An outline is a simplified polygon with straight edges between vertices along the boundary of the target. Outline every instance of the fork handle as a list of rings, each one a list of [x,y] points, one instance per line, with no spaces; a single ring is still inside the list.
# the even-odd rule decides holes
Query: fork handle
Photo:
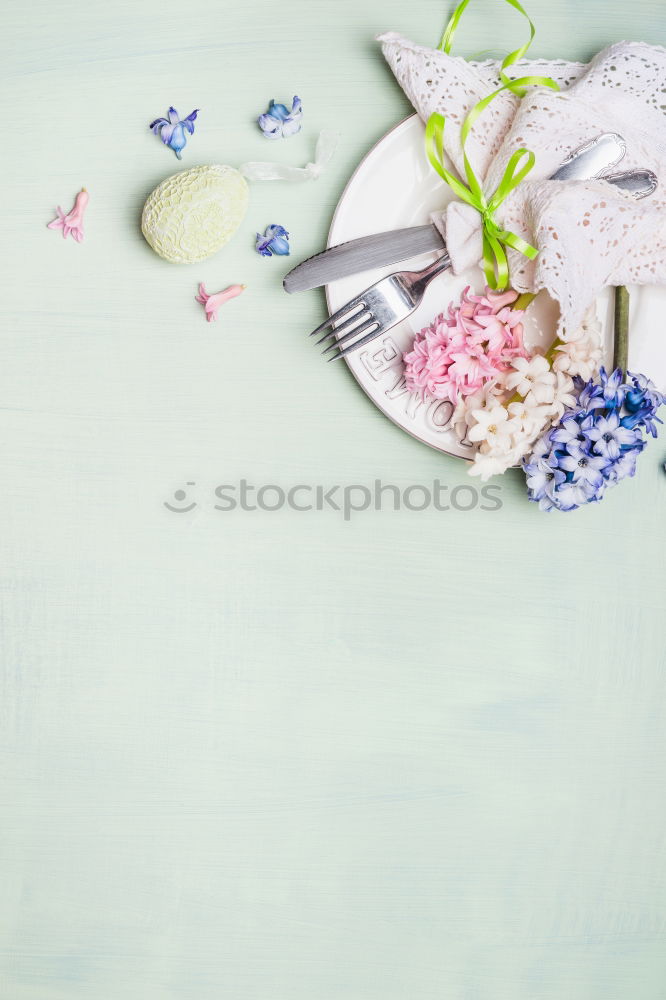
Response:
[[[451,263],[448,253],[444,254],[427,267],[419,271],[411,272],[410,276],[412,293],[416,296],[422,295],[432,279],[450,267]]]

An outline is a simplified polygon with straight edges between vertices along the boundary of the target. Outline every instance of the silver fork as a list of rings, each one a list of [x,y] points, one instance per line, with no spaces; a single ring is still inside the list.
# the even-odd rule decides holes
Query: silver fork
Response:
[[[428,285],[436,276],[450,267],[449,255],[445,253],[433,263],[420,271],[400,271],[385,277],[366,289],[329,317],[309,335],[314,336],[332,326],[316,343],[319,344],[331,337],[337,338],[323,351],[324,355],[334,349],[339,349],[326,360],[336,360],[361,347],[404,320],[420,305]],[[345,347],[340,346],[353,338],[353,342]]]

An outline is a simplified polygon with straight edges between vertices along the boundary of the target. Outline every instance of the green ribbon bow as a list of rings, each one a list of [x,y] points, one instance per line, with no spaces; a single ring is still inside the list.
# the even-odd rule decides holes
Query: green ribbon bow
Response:
[[[459,198],[474,207],[481,215],[483,227],[483,266],[488,285],[495,290],[503,290],[508,286],[509,273],[506,247],[511,247],[530,259],[537,257],[538,250],[519,236],[500,227],[495,218],[495,213],[505,199],[524,179],[534,166],[535,154],[523,148],[514,152],[508,162],[501,180],[493,195],[487,198],[468,158],[465,148],[467,139],[476,119],[501,92],[509,90],[522,98],[530,85],[540,85],[559,90],[559,85],[550,77],[527,76],[512,80],[504,71],[525,55],[535,35],[535,26],[518,0],[504,0],[526,17],[530,26],[530,38],[528,42],[507,55],[500,66],[501,86],[474,106],[467,115],[461,130],[461,141],[467,186],[445,168],[443,145],[445,117],[438,113],[432,113],[426,125],[425,145],[429,162]],[[470,0],[461,0],[449,21],[439,45],[441,51],[450,53],[456,29]]]

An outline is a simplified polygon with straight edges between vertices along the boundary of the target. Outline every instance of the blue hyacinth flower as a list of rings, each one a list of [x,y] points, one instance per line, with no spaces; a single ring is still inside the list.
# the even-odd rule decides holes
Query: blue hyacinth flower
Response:
[[[622,424],[627,427],[642,426],[653,437],[657,436],[657,423],[664,423],[656,414],[657,409],[666,401],[664,396],[659,392],[651,381],[641,374],[634,374],[628,371],[627,375],[631,382],[625,397],[624,404],[628,415],[622,419]]]
[[[578,398],[576,406],[564,413],[559,425],[546,431],[536,444],[531,455],[522,463],[527,479],[528,497],[544,510],[570,511],[603,498],[606,489],[635,474],[637,457],[645,448],[644,431],[656,437],[658,419],[657,411],[666,399],[646,376],[623,373],[619,368],[609,374],[602,367],[598,378],[585,382],[581,379],[575,379]]]
[[[620,456],[621,452],[636,447],[642,440],[639,430],[631,429],[622,424],[618,413],[614,410],[606,416],[599,416],[592,427],[587,431],[588,439],[592,442],[594,453],[606,459],[610,462],[615,462]]]
[[[298,96],[294,96],[291,111],[284,105],[271,100],[268,109],[267,113],[260,115],[257,120],[258,125],[266,138],[273,139],[291,136],[301,130],[302,108],[302,102]]]
[[[290,255],[289,238],[289,234],[285,228],[279,225],[273,224],[267,227],[263,235],[259,233],[256,234],[256,249],[259,254],[263,256],[269,257],[273,255]]]
[[[200,109],[193,110],[186,118],[181,120],[176,110],[173,106],[168,109],[168,118],[157,118],[148,127],[157,135],[159,134],[164,144],[174,151],[178,159],[182,159],[181,152],[187,141],[186,133],[194,134],[194,122]]]

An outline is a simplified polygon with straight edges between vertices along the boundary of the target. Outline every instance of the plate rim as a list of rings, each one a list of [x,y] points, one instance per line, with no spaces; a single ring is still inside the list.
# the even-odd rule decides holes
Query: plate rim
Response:
[[[419,115],[415,111],[398,122],[379,138],[367,151],[359,162],[350,176],[339,198],[329,226],[326,247],[331,247],[332,233],[342,209],[342,205],[349,189],[366,162],[380,145],[395,133],[416,119],[421,120]],[[357,374],[351,364],[349,359],[346,355],[343,359],[356,382],[360,387],[365,395],[390,421],[393,425],[425,446],[439,453],[471,464],[474,460],[474,455],[468,456],[458,454],[450,451],[443,447],[439,448],[412,430],[397,421],[389,411],[370,393]],[[324,287],[327,309],[330,316],[331,312],[331,302],[329,290],[329,282]]]

